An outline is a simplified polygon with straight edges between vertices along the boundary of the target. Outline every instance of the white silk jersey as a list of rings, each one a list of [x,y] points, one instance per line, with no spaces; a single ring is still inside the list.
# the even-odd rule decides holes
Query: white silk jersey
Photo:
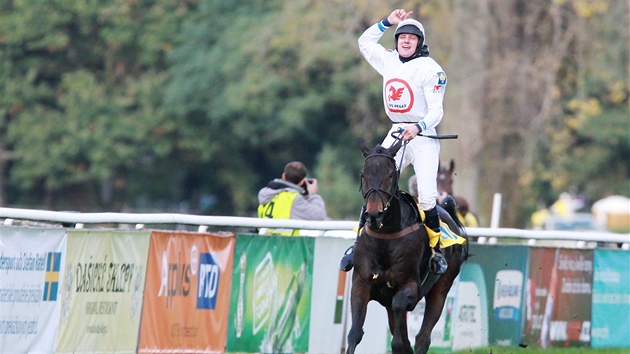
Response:
[[[385,111],[393,123],[420,123],[424,133],[436,134],[436,127],[440,122],[443,116],[443,100],[447,81],[446,74],[438,63],[430,57],[419,57],[404,63],[400,61],[398,52],[388,50],[378,43],[383,34],[378,23],[368,28],[358,39],[359,47],[362,54],[368,62],[383,78],[383,99]]]

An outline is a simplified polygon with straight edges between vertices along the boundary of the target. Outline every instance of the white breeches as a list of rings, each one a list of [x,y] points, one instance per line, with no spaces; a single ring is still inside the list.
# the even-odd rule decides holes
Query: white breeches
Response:
[[[395,157],[397,167],[400,166],[401,173],[409,164],[412,164],[417,178],[418,196],[418,202],[421,208],[426,211],[435,207],[438,195],[437,188],[437,173],[439,165],[439,161],[440,145],[438,140],[419,136],[408,142],[406,147],[402,145]],[[396,132],[398,128],[409,124],[402,124],[398,123],[393,125],[381,145],[386,148],[391,147],[395,140],[391,135],[392,132]],[[403,161],[401,166],[400,163],[401,157]]]

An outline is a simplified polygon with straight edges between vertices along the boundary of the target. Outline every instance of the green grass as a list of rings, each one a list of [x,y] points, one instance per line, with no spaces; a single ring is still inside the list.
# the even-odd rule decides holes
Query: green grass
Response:
[[[630,353],[630,348],[619,349],[601,348],[602,349],[588,348],[549,348],[545,349],[530,347],[525,348],[515,347],[487,347],[485,348],[469,349],[453,352],[453,354],[532,354],[609,354],[626,354]]]

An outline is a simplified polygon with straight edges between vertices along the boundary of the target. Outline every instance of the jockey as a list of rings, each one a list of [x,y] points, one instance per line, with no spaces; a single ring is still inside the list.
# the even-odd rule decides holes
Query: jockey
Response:
[[[383,76],[383,99],[385,111],[393,124],[381,145],[390,147],[395,141],[391,134],[400,128],[404,129],[400,135],[407,143],[406,148],[399,151],[395,158],[402,170],[411,163],[418,179],[418,202],[426,217],[425,224],[433,252],[430,269],[434,274],[443,274],[447,268],[447,263],[440,251],[440,220],[436,204],[438,195],[436,181],[439,162],[439,140],[417,137],[422,132],[432,135],[436,135],[436,128],[443,116],[443,99],[447,82],[446,75],[438,63],[429,56],[429,48],[425,43],[426,36],[422,24],[416,20],[408,18],[412,13],[397,8],[386,18],[368,28],[359,38],[359,48],[363,56],[374,69]],[[391,51],[386,49],[378,43],[385,31],[393,25],[398,25],[394,34],[396,50]],[[348,271],[353,267],[353,245],[345,253],[340,265],[341,270]],[[365,222],[365,210],[362,210],[359,226],[359,233]]]

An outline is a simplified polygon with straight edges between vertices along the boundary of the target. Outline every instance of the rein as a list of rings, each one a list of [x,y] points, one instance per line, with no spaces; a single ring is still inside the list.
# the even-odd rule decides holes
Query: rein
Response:
[[[399,166],[398,166],[397,170],[399,174],[401,170],[405,152],[408,141],[404,141],[402,138],[402,132],[399,128],[398,132],[394,132],[390,135],[395,139],[394,142],[390,147],[395,145],[399,139],[402,142],[403,146],[400,162]]]
[[[393,132],[391,135],[395,140],[393,144],[390,147],[394,146],[400,139],[403,144],[403,148],[401,157],[400,164],[396,167],[396,162],[394,157],[389,154],[377,153],[366,156],[364,162],[366,162],[369,158],[374,157],[385,157],[391,160],[394,164],[396,168],[396,179],[394,186],[391,192],[386,191],[379,188],[377,189],[373,188],[362,194],[365,200],[373,192],[381,192],[385,194],[389,195],[389,199],[385,205],[384,212],[389,208],[390,204],[398,190],[398,184],[403,160],[406,147],[408,143],[407,141],[403,141],[401,136],[402,132],[400,131],[398,132]]]

